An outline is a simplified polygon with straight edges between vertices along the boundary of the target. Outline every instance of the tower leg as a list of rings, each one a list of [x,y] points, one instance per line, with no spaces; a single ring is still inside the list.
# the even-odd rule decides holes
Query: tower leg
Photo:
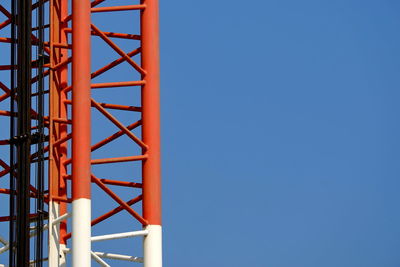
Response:
[[[143,141],[148,145],[148,149],[144,152],[148,157],[143,163],[143,215],[149,224],[144,227],[150,232],[144,239],[144,267],[162,267],[162,241],[161,218],[161,172],[160,168],[161,164],[160,155],[160,131],[159,76],[159,23],[158,0],[144,0],[141,2],[147,6],[141,13],[142,59],[142,67],[146,72],[142,78],[146,83],[142,87],[142,121],[143,119],[142,131]]]
[[[91,203],[90,199],[82,198],[73,201],[72,206],[73,213],[72,218],[72,228],[73,232],[72,237],[72,267],[87,267],[91,266],[91,227],[90,223],[91,215]]]
[[[149,225],[144,228],[148,231],[148,235],[144,237],[144,267],[161,267],[162,265],[162,227],[159,225]]]
[[[90,23],[91,8],[89,0],[73,0],[72,3],[72,267],[87,267],[91,266],[91,195],[90,189],[91,183],[91,146],[90,142],[91,132],[91,104],[90,100],[91,68],[91,49],[90,42],[91,34]]]
[[[68,16],[68,0],[50,0],[50,60],[52,68],[50,75],[50,106],[49,110],[50,114],[50,118],[49,159],[49,190],[50,194],[49,209],[49,240],[48,259],[50,267],[66,267],[66,258],[63,250],[66,246],[63,237],[66,233],[66,221],[56,224],[52,224],[55,220],[67,212],[67,203],[54,201],[53,196],[67,198],[67,187],[64,176],[67,174],[67,169],[64,163],[67,157],[68,144],[64,143],[54,147],[54,145],[59,139],[64,138],[67,134],[67,125],[54,123],[53,118],[58,118],[67,119],[67,109],[64,100],[68,97],[61,89],[67,86],[68,82],[68,66],[66,65],[58,69],[53,68],[68,57],[68,49],[63,49],[55,48],[53,43],[60,43],[67,44],[67,34],[62,31],[66,24],[62,22],[62,18]]]

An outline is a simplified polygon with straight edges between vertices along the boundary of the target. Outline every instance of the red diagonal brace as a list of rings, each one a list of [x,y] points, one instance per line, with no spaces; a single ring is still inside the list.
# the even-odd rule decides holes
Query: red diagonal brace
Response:
[[[92,30],[96,32],[105,42],[117,52],[120,56],[124,57],[126,61],[134,67],[137,71],[143,75],[147,74],[145,73],[147,72],[143,69],[136,63],[121,49],[109,38],[101,31],[94,25],[92,23],[91,26]]]
[[[125,202],[121,199],[111,190],[103,183],[102,183],[100,179],[96,177],[92,174],[92,180],[105,192],[119,204],[129,213],[141,223],[144,225],[147,225],[147,220],[146,220],[143,218],[136,212]]]
[[[98,217],[91,222],[91,226],[93,226],[103,221],[120,212],[124,209],[121,205],[112,210]],[[142,195],[139,195],[139,196],[132,199],[127,202],[125,203],[130,206],[142,200]],[[65,241],[71,238],[71,233],[68,233],[64,238]]]
[[[113,116],[104,108],[98,103],[95,100],[91,99],[92,104],[94,105],[96,109],[100,112],[112,122],[119,128],[135,142],[140,146],[145,149],[149,148],[148,147],[144,142],[137,137],[120,122]]]

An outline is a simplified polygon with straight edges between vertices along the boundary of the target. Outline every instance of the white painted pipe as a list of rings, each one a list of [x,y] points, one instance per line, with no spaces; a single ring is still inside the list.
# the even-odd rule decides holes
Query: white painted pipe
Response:
[[[99,263],[101,266],[106,267],[112,267],[109,265],[97,255],[92,251],[91,250],[91,255],[95,261]]]
[[[53,225],[55,225],[68,218],[71,217],[71,213],[65,213],[65,214],[59,217],[50,223]],[[33,237],[37,235],[37,231],[34,231],[30,232],[30,237]],[[44,224],[43,227],[43,231],[48,230],[49,226],[48,224]],[[0,243],[1,241],[1,236],[0,238]]]
[[[144,238],[144,246],[143,244],[144,250],[144,267],[162,267],[162,229],[161,225],[149,225],[144,228],[148,231],[148,233]]]
[[[98,236],[91,237],[91,241],[94,242],[109,240],[119,239],[124,238],[140,236],[144,236],[148,234],[148,231],[146,230],[142,230],[138,231],[128,232],[123,233],[113,234]]]
[[[5,238],[4,240],[4,238],[0,236],[0,242],[4,244],[5,245],[9,244],[8,243],[6,240]]]
[[[99,252],[94,252],[96,255],[102,258],[112,259],[116,260],[120,260],[134,262],[143,263],[143,258],[134,256],[125,255],[109,253]]]
[[[9,245],[7,245],[1,248],[0,249],[0,254],[4,253],[5,252],[9,249]]]
[[[67,213],[59,217],[53,221],[52,222],[51,224],[54,225],[58,224],[62,221],[72,216],[71,215],[70,213],[69,213]],[[33,237],[37,235],[37,231],[34,231],[30,233],[30,237]],[[43,227],[43,231],[44,231],[48,230],[49,226],[50,225],[46,224]]]
[[[91,267],[91,199],[81,198],[72,202],[72,208],[73,212],[72,221],[72,267]]]
[[[118,254],[102,252],[91,252],[98,256],[102,258],[117,260],[121,260],[125,261],[134,262],[143,263],[143,258],[134,256]],[[65,248],[64,247],[63,252],[68,254],[72,252],[71,249],[67,248]]]
[[[9,245],[8,241],[7,241],[2,237],[0,235],[0,241],[3,245],[4,243],[4,246],[0,248],[0,254],[4,253],[5,252],[9,249]],[[1,267],[1,264],[0,266]]]
[[[59,224],[55,224],[53,223],[56,219],[60,217],[60,204],[55,201],[49,201],[49,223],[51,227],[47,225],[43,227],[43,230],[48,230],[48,238],[49,236],[48,245],[48,260],[49,258],[48,266],[51,267],[67,267],[61,263],[61,259],[63,259],[63,253],[61,249],[60,236],[60,229]],[[30,234],[34,237],[37,233],[36,231]]]
[[[57,224],[68,218],[72,216],[72,214],[70,213],[66,213],[62,215],[57,218],[53,221],[52,222],[53,225]]]

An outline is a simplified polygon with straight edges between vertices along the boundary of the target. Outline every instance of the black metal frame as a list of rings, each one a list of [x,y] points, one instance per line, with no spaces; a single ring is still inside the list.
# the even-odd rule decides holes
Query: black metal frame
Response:
[[[18,0],[17,27],[18,36],[17,47],[18,54],[17,57],[18,66],[17,71],[17,104],[18,108],[17,119],[17,160],[16,164],[17,178],[16,182],[17,196],[16,237],[17,237],[16,248],[17,255],[16,260],[18,267],[29,266],[30,254],[30,217],[30,166],[31,144],[31,82],[32,70],[31,66],[32,52],[31,40],[32,30],[32,0]]]

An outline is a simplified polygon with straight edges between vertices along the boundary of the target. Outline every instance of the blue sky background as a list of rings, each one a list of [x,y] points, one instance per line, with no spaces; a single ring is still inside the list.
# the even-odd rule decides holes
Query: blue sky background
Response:
[[[164,200],[164,253],[166,266],[183,267],[217,266],[222,267],[400,267],[399,161],[400,35],[400,2],[392,0],[345,0],[331,1],[325,0],[211,1],[178,0],[161,2],[162,110]]]
[[[400,263],[400,178],[400,127],[399,123],[400,105],[400,2],[393,0],[280,0],[228,1],[160,0],[161,24],[161,62],[163,173],[164,262],[167,267],[398,267]],[[104,19],[98,13],[92,19],[101,30],[121,32],[138,33],[137,17],[122,11],[118,16]],[[139,105],[139,92],[129,87],[111,91],[93,90],[93,97],[100,102],[131,105]],[[124,136],[114,146],[94,153],[94,158],[131,155],[140,151]],[[139,167],[128,163],[115,172],[106,166],[95,166],[94,172],[104,178],[121,178],[137,179]],[[116,221],[95,226],[93,235],[130,230],[135,227],[129,215],[121,213]],[[118,243],[96,244],[96,250],[139,256],[140,238],[133,244],[126,239]],[[119,57],[98,39],[93,42],[93,70]],[[138,75],[123,64],[93,82],[123,81],[136,80]],[[93,142],[115,132],[116,128],[94,112]],[[94,202],[100,205],[93,210],[93,217],[116,206],[94,186]],[[112,111],[126,125],[140,116]],[[3,44],[0,53],[0,64],[8,64],[8,46]],[[116,40],[125,51],[132,51],[139,44]],[[135,191],[118,192],[125,200],[140,193]],[[104,5],[128,4],[125,0],[105,1]],[[0,205],[0,214],[7,213],[7,205]],[[112,266],[132,266],[109,261]],[[3,234],[8,229],[4,222],[0,227]],[[8,119],[3,117],[0,125],[8,125]],[[7,80],[9,74],[2,72],[0,78]],[[6,156],[8,148],[2,147],[0,153]]]

